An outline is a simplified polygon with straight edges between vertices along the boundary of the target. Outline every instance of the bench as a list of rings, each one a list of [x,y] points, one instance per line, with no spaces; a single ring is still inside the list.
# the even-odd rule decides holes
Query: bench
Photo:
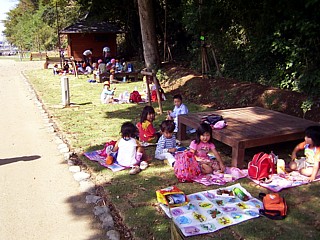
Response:
[[[126,79],[133,78],[134,78],[134,81],[138,81],[138,72],[116,72],[118,73],[114,73],[114,78],[121,78],[126,77]],[[110,73],[108,72],[106,73],[99,74],[99,82],[101,82],[106,81],[103,79],[109,79],[110,75]]]
[[[231,147],[232,149],[232,166],[241,168],[245,167],[244,162],[245,149],[248,148],[283,142],[296,140],[304,138],[304,132],[307,127],[314,125],[319,125],[319,123],[303,119],[278,112],[258,107],[248,107],[244,108],[239,108],[213,111],[211,112],[191,113],[178,116],[178,130],[177,137],[180,141],[186,139],[186,126],[187,126],[197,129],[201,122],[201,118],[210,114],[215,114],[222,115],[228,125],[226,128],[219,130],[213,130],[213,138]]]
[[[30,55],[30,61],[37,59],[42,60],[49,60],[49,59],[46,52],[31,52]]]

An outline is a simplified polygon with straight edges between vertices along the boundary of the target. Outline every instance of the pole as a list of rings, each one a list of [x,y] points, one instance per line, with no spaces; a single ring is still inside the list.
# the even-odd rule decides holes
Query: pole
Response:
[[[69,81],[68,77],[64,76],[61,79],[61,89],[62,99],[62,103],[63,107],[71,106],[70,105],[70,98],[69,85]]]

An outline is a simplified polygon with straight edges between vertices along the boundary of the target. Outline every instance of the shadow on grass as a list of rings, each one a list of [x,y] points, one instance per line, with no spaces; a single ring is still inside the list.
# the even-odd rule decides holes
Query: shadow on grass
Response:
[[[125,221],[128,227],[134,232],[137,239],[170,239],[170,221],[161,211],[156,201],[155,191],[164,187],[176,185],[187,194],[203,191],[209,189],[215,189],[222,186],[214,186],[206,187],[196,183],[178,183],[173,174],[171,169],[158,165],[156,169],[151,170],[157,166],[153,166],[138,175],[134,176],[122,175],[115,175],[111,184],[107,187],[113,203],[125,217]],[[320,195],[318,190],[320,183],[314,183],[309,185],[285,190],[279,193],[287,199],[289,210],[288,216],[285,220],[279,221],[272,220],[262,217],[225,228],[217,232],[199,236],[192,237],[189,239],[207,239],[210,237],[220,237],[220,239],[273,239],[273,237],[279,239],[303,239],[306,235],[313,239],[319,239],[319,227],[316,221],[319,208],[317,201]],[[257,199],[259,192],[267,192],[267,190],[259,187],[247,179],[237,180]],[[143,223],[147,220],[153,222],[147,226]],[[227,186],[235,184],[231,183]]]
[[[170,186],[175,185],[187,194],[204,191],[208,189],[215,189],[221,187],[213,185],[208,187],[197,183],[179,183],[173,173],[173,169],[167,166],[161,161],[153,159],[149,168],[134,176],[129,175],[127,170],[114,173],[110,171],[106,171],[103,173],[111,177],[102,184],[108,193],[109,201],[120,214],[124,223],[130,230],[136,239],[170,239],[170,221],[162,211],[157,203],[155,194],[156,190]],[[274,221],[262,217],[225,228],[216,232],[194,237],[188,238],[193,240],[217,237],[221,239],[268,239],[272,236],[278,239],[303,239],[305,235],[309,236],[313,239],[318,239],[320,234],[316,220],[320,207],[317,202],[320,196],[319,190],[320,182],[284,190],[280,193],[287,201],[289,208],[288,216],[285,220],[279,221]],[[259,151],[267,151],[272,150],[280,156],[288,156],[292,148],[296,145],[297,141],[290,142],[248,149],[246,158],[251,159],[250,155]],[[240,182],[253,196],[257,198],[260,192],[268,192],[268,190],[258,186],[248,179],[242,179],[234,183],[227,184],[227,186]],[[88,150],[102,149],[103,145],[97,145],[89,148]],[[105,169],[95,162],[91,162],[99,170]],[[150,149],[148,154],[153,153],[154,149]],[[152,224],[145,225],[146,220]],[[295,231],[300,228],[299,232]]]
[[[136,239],[170,239],[170,221],[162,212],[157,204],[155,192],[159,189],[174,185],[176,185],[187,194],[204,191],[208,189],[215,189],[222,186],[211,186],[207,187],[197,183],[179,183],[173,173],[173,169],[163,164],[161,161],[153,160],[149,168],[135,176],[130,176],[127,170],[114,173],[110,171],[103,172],[110,177],[103,184],[108,194],[110,201],[121,214],[123,221],[130,229],[133,233]],[[284,190],[281,193],[287,200],[289,211],[288,217],[284,220],[280,221],[273,221],[262,217],[225,228],[217,232],[190,238],[191,239],[206,239],[209,237],[218,237],[221,239],[269,239],[273,238],[282,239],[302,239],[306,236],[311,239],[319,239],[319,225],[317,222],[317,214],[320,209],[318,202],[319,194],[318,188],[320,183],[314,183],[312,184]],[[288,156],[298,141],[292,141],[290,142],[273,144],[247,149],[245,155],[245,159],[246,163],[251,160],[254,154],[261,151],[266,152],[275,151],[273,152],[288,161]],[[139,121],[140,116],[142,109],[145,105],[138,105],[133,104],[128,109],[105,113],[106,118],[127,119],[135,122]],[[238,181],[256,198],[260,192],[267,192],[267,190],[258,186],[246,178]],[[217,150],[223,152],[230,157],[231,155],[231,148],[221,143],[217,143]],[[86,150],[89,151],[103,148],[103,144],[90,147]],[[154,126],[161,122],[163,116],[157,116]],[[104,168],[97,163],[90,162],[100,171]],[[262,121],[267,122],[273,118],[272,114]],[[252,124],[252,128],[258,127],[260,120]],[[277,132],[277,128],[271,130]],[[146,225],[147,220],[150,224]],[[153,154],[151,150],[149,154]],[[231,183],[227,186],[235,184]]]
[[[84,103],[71,103],[71,105],[81,105],[79,106],[86,105],[94,104],[91,102],[86,102]]]

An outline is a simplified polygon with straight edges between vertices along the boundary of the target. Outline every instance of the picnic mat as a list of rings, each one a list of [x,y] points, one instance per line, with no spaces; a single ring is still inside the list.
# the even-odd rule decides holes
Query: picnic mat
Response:
[[[111,165],[107,165],[105,160],[106,158],[102,156],[100,156],[100,153],[103,151],[101,150],[94,150],[96,151],[88,152],[84,153],[84,154],[89,160],[98,162],[101,165],[107,168],[108,168],[114,172],[120,171],[127,168],[120,165],[116,162],[115,162]]]
[[[308,184],[308,177],[301,175],[298,171],[294,171],[290,173],[274,174],[273,174],[271,178],[271,182],[261,182],[257,180],[251,179],[253,178],[247,177],[257,184],[270,190],[274,192],[278,192],[282,190],[282,189],[294,187],[306,184]],[[319,176],[313,181],[318,181],[320,180],[320,176]]]
[[[194,181],[202,184],[206,186],[215,185],[224,185],[227,183],[235,181],[241,178],[243,178],[247,176],[247,170],[240,170],[239,168],[233,167],[226,167],[225,174],[221,173],[216,174],[212,174],[200,175],[194,179],[192,180]]]
[[[176,226],[180,229],[184,236],[192,236],[214,232],[226,227],[230,226],[255,218],[259,217],[259,209],[264,207],[261,201],[252,197],[250,193],[238,183],[234,185],[218,189],[205,191],[187,195],[190,202],[186,205],[169,209],[166,205],[160,204],[161,207],[167,215],[168,217],[172,218]],[[228,191],[232,191],[234,188],[238,188],[242,191],[249,197],[249,201],[243,201],[239,198],[235,196],[231,196],[224,193]]]

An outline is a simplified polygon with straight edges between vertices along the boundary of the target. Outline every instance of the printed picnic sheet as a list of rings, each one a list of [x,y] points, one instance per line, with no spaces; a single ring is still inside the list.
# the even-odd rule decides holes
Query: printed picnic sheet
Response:
[[[180,229],[184,236],[190,236],[214,232],[226,227],[237,224],[244,221],[258,217],[259,217],[259,209],[264,207],[261,201],[252,197],[250,193],[248,192],[238,183],[234,185],[222,188],[200,192],[188,195],[189,202],[186,206],[175,207],[170,209],[166,206],[161,204],[160,205],[164,210],[168,217],[172,217],[175,224]],[[243,201],[237,197],[226,193],[231,191],[235,188],[238,188],[249,197],[249,201]]]
[[[294,187],[306,184],[308,184],[308,177],[301,175],[298,171],[294,171],[290,173],[273,174],[271,178],[271,182],[260,182],[259,180],[255,180],[249,177],[247,177],[257,184],[270,190],[274,192],[278,192],[282,190],[282,189]],[[318,181],[320,180],[320,176],[319,176],[313,181]]]
[[[100,156],[100,153],[103,151],[101,150],[95,150],[97,151],[87,152],[83,154],[89,159],[89,160],[98,162],[101,165],[107,168],[108,168],[114,172],[120,171],[127,168],[120,165],[116,162],[115,162],[111,165],[107,165],[105,160],[106,158],[102,156]]]
[[[225,174],[221,173],[213,174],[200,175],[194,179],[192,180],[194,181],[202,184],[206,186],[215,185],[224,185],[227,183],[235,181],[241,178],[243,178],[247,176],[247,170],[240,170],[239,168],[233,167],[226,167]]]

